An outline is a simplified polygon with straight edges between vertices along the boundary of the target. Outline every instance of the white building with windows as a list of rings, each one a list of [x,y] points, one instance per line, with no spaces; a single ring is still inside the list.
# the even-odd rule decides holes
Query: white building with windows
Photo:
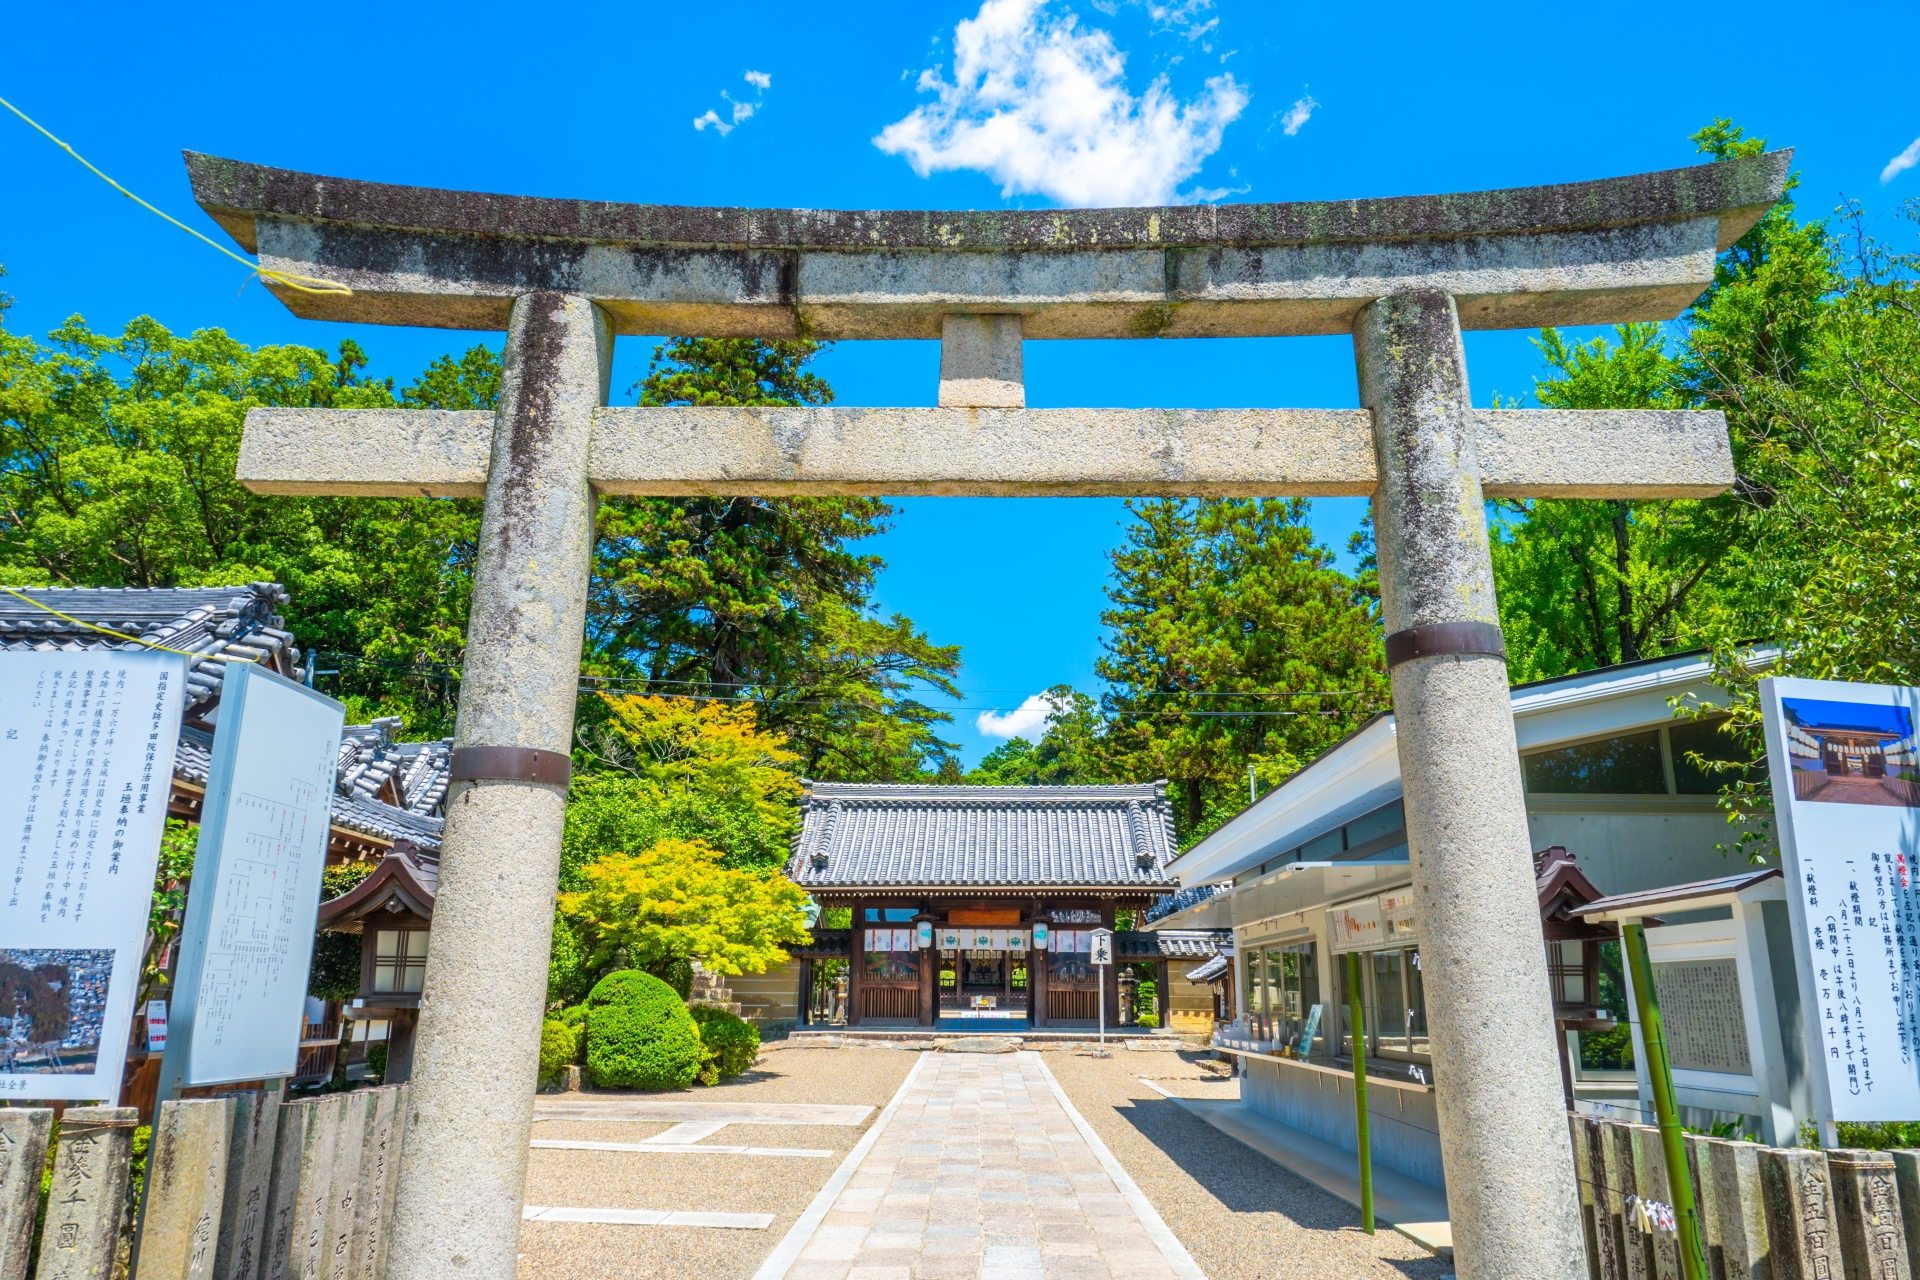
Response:
[[[1511,695],[1567,1089],[1575,1106],[1651,1116],[1650,1094],[1617,939],[1621,920],[1645,920],[1658,993],[1674,1027],[1676,1084],[1690,1123],[1732,1122],[1768,1142],[1789,1143],[1811,1106],[1788,923],[1779,877],[1728,850],[1734,835],[1715,800],[1720,782],[1689,758],[1726,759],[1718,718],[1675,719],[1675,704],[1721,705],[1704,656],[1681,654],[1515,687]],[[1346,954],[1359,952],[1374,1163],[1431,1186],[1444,1186],[1434,1102],[1448,1082],[1433,1077],[1393,717],[1385,713],[1368,722],[1203,840],[1171,865],[1183,889],[1156,908],[1150,928],[1232,928],[1237,957],[1236,1021],[1216,1041],[1243,1063],[1240,1126],[1264,1126],[1270,1142],[1294,1145],[1321,1160],[1356,1149]]]

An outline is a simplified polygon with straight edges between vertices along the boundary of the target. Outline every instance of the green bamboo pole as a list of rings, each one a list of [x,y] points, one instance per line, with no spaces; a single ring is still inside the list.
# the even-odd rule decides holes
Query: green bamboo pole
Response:
[[[1366,1234],[1375,1234],[1366,1071],[1364,1058],[1365,1048],[1361,987],[1362,975],[1360,953],[1350,952],[1347,956],[1347,972],[1352,1033],[1357,1137],[1358,1170],[1361,1199],[1362,1228]]]
[[[1679,1122],[1669,1060],[1643,927],[1639,922],[1622,925],[1624,948],[1631,968],[1636,1006],[1647,1056],[1647,1065],[1665,1160],[1672,1204],[1677,1224],[1684,1280],[1707,1280],[1708,1272],[1703,1253],[1701,1224],[1693,1194],[1681,1126]]]

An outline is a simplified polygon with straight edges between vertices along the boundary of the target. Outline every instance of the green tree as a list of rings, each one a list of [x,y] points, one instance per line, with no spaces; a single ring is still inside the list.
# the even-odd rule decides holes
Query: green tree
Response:
[[[1724,763],[1703,762],[1723,778],[1722,806],[1740,830],[1735,843],[1757,859],[1772,851],[1771,796],[1767,776],[1749,765],[1764,759],[1756,678],[1765,672],[1749,661],[1756,640],[1779,650],[1770,673],[1823,679],[1904,685],[1920,683],[1920,626],[1910,605],[1920,587],[1920,560],[1909,535],[1920,515],[1920,255],[1892,252],[1865,235],[1856,209],[1849,245],[1828,245],[1843,278],[1836,293],[1791,304],[1792,291],[1775,290],[1772,317],[1732,350],[1760,353],[1751,364],[1717,366],[1727,399],[1740,403],[1745,440],[1740,493],[1747,537],[1740,583],[1711,621],[1716,678],[1732,699]],[[1905,219],[1920,226],[1920,204],[1908,203]],[[1763,265],[1755,283],[1772,284]],[[1791,349],[1791,364],[1775,356]]]
[[[288,584],[290,625],[309,648],[346,651],[366,658],[337,685],[355,715],[401,714],[426,734],[451,723],[451,690],[440,669],[459,660],[478,504],[435,500],[311,499],[254,495],[234,479],[241,428],[249,407],[381,407],[395,403],[390,382],[365,378],[366,356],[349,340],[333,356],[299,345],[249,348],[216,329],[179,337],[146,316],[133,320],[117,338],[95,332],[75,316],[41,343],[0,330],[0,580],[16,583],[130,587],[221,585],[268,579]],[[423,404],[432,396],[418,384],[402,393]]]
[[[1551,376],[1536,383],[1535,396],[1545,408],[1717,408],[1727,412],[1740,487],[1711,500],[1541,500],[1493,503],[1492,552],[1511,675],[1517,681],[1544,678],[1703,646],[1719,628],[1716,619],[1748,595],[1750,523],[1754,507],[1748,444],[1763,427],[1745,391],[1756,377],[1792,381],[1808,357],[1812,320],[1839,279],[1822,224],[1798,222],[1790,197],[1777,204],[1717,260],[1714,282],[1676,326],[1677,342],[1658,324],[1620,325],[1612,338],[1574,344],[1547,328],[1537,343]],[[1759,154],[1767,144],[1718,119],[1691,137],[1700,151],[1721,160]]]
[[[1160,499],[1128,504],[1134,518],[1123,547],[1111,554],[1110,609],[1102,615],[1111,636],[1096,669],[1109,686],[1102,704],[1110,723],[1102,746],[1107,774],[1125,779],[1168,778],[1181,798],[1176,812],[1183,844],[1243,806],[1248,766],[1270,786],[1388,702],[1379,627],[1358,584],[1333,568],[1331,552],[1314,541],[1306,522],[1309,504],[1299,500]]]
[[[958,647],[935,645],[905,617],[878,618],[870,606],[879,557],[857,553],[853,545],[885,530],[894,508],[873,498],[765,498],[611,499],[601,506],[596,574],[590,611],[590,642],[603,673],[624,677],[646,691],[751,698],[765,728],[785,734],[809,775],[903,781],[935,774],[955,749],[936,732],[950,718],[914,696],[923,684],[957,697],[950,680],[960,665]],[[657,348],[648,376],[634,388],[642,404],[793,406],[830,403],[831,388],[804,367],[825,348],[812,342],[688,338]]]
[[[973,785],[1075,785],[1107,781],[1101,739],[1106,728],[1095,699],[1064,684],[1051,687],[1043,695],[1052,709],[1038,744],[1017,735],[989,752],[963,780]]]
[[[718,974],[760,973],[789,959],[784,947],[810,942],[804,916],[805,894],[778,872],[726,868],[719,851],[699,841],[666,839],[639,853],[606,855],[584,869],[585,888],[560,896],[560,909],[586,947],[593,967],[612,966],[623,952],[629,964],[659,976],[683,961],[698,960]]]

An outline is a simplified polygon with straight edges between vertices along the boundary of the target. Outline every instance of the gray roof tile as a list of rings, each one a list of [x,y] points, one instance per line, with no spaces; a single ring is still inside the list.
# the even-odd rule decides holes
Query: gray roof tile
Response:
[[[1088,886],[1164,890],[1176,884],[1165,868],[1173,855],[1172,814],[1163,783],[1066,787],[994,787],[824,783],[808,783],[801,825],[786,872],[802,888],[885,886],[961,887]]]

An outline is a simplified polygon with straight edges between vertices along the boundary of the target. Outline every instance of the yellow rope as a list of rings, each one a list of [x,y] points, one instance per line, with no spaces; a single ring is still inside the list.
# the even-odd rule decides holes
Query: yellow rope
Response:
[[[264,268],[227,248],[135,195],[82,157],[70,146],[4,98],[0,98],[0,104],[64,150],[77,161],[116,190],[137,204],[252,270],[254,274],[304,293],[350,295],[353,291],[342,283]]]
[[[0,586],[1,590],[35,607],[84,628],[122,640],[143,645],[150,648],[181,655],[194,659],[215,659],[234,662],[256,662],[254,659],[223,653],[202,653],[177,649],[138,637],[130,636],[74,617],[33,599],[20,591],[10,587]]]

